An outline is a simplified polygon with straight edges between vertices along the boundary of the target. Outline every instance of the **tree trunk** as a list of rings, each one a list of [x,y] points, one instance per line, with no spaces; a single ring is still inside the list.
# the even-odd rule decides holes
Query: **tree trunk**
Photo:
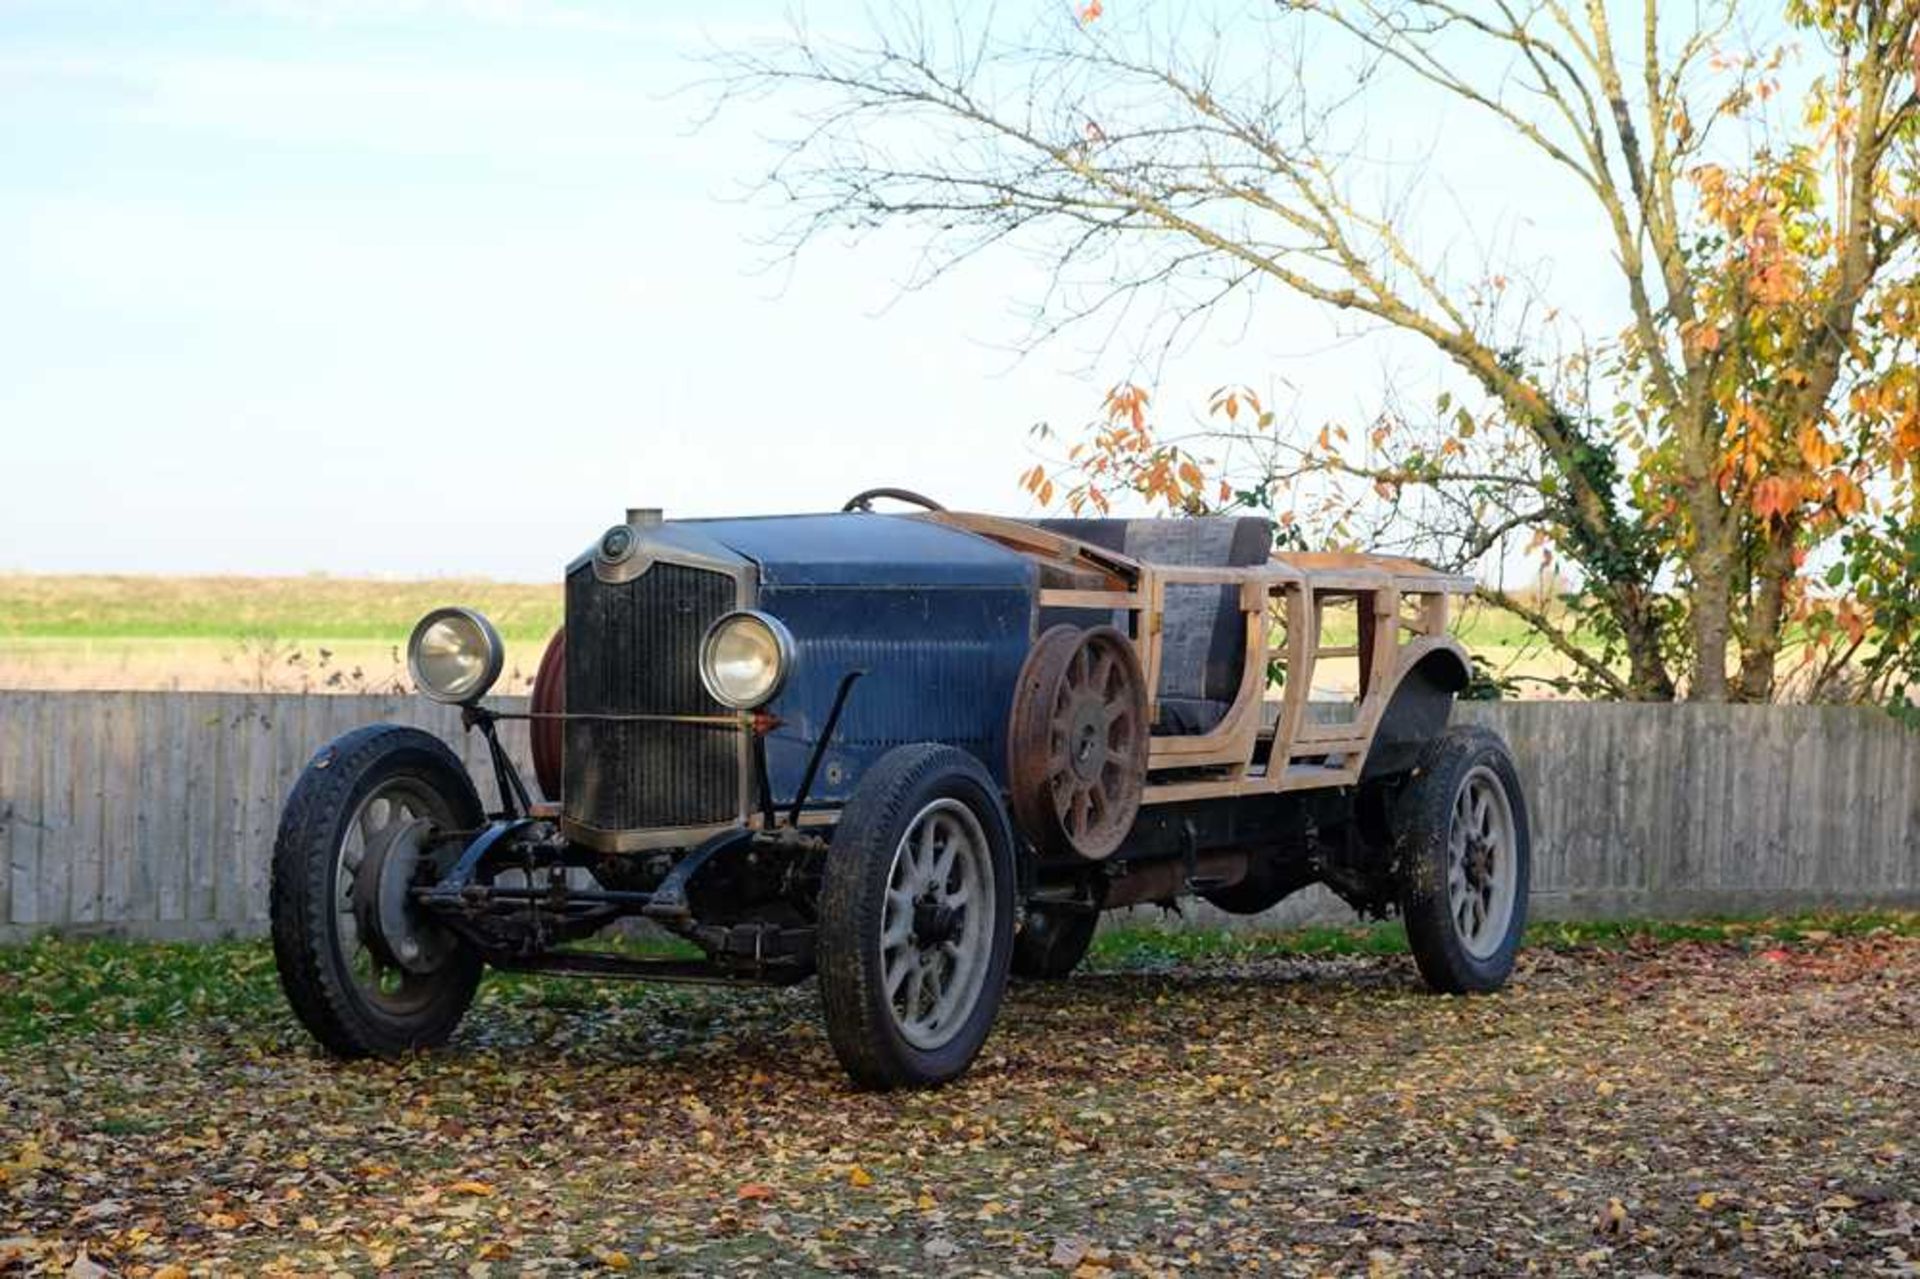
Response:
[[[1661,650],[1659,621],[1652,606],[1654,593],[1636,584],[1622,583],[1613,592],[1616,621],[1620,627],[1628,658],[1631,695],[1637,701],[1672,701],[1675,694],[1674,685]]]
[[[1687,558],[1692,578],[1690,629],[1693,649],[1688,701],[1722,702],[1728,699],[1727,654],[1732,635],[1731,600],[1731,558],[1717,534],[1702,531],[1698,545]]]
[[[1797,567],[1794,562],[1795,530],[1769,526],[1766,542],[1755,570],[1754,603],[1743,640],[1738,695],[1743,701],[1766,702],[1773,698],[1778,657],[1784,637],[1786,589]]]
[[[1691,526],[1682,556],[1691,580],[1689,594],[1689,627],[1692,650],[1687,697],[1691,701],[1722,702],[1728,698],[1727,656],[1731,639],[1735,529],[1737,517],[1727,509],[1713,476],[1719,420],[1704,398],[1696,399],[1679,435],[1685,479],[1683,499]],[[1698,395],[1705,397],[1706,387],[1697,387]]]

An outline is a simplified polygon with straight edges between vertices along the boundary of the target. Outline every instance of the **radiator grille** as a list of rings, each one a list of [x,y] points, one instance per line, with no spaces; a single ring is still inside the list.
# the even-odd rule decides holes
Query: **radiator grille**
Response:
[[[568,578],[566,596],[567,632],[566,703],[569,713],[725,714],[727,710],[707,694],[698,675],[698,647],[709,624],[735,605],[735,580],[727,574],[658,562],[638,577],[622,584],[599,581],[591,564],[581,564]],[[695,725],[569,721],[565,728],[563,768],[565,810],[569,818],[603,830],[622,831],[726,822],[739,816],[740,746],[738,730]]]

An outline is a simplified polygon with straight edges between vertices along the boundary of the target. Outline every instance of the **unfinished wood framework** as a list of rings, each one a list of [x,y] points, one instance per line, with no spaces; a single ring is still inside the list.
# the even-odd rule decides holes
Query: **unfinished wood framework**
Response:
[[[973,513],[941,512],[927,517],[970,530],[1043,561],[1039,607],[1110,610],[1123,614],[1147,679],[1150,721],[1158,721],[1169,586],[1236,586],[1245,632],[1245,656],[1235,697],[1217,725],[1202,734],[1155,733],[1150,737],[1146,805],[1357,783],[1380,719],[1406,672],[1431,653],[1446,649],[1466,664],[1466,652],[1449,634],[1452,596],[1471,593],[1473,579],[1445,574],[1412,559],[1339,552],[1275,552],[1266,564],[1236,567],[1195,567],[1146,563],[1021,521]],[[1349,715],[1336,719],[1314,715],[1314,677],[1324,659],[1354,657],[1360,684]],[[1327,604],[1354,601],[1357,633],[1352,643],[1328,644],[1323,631]],[[1278,699],[1268,698],[1270,661],[1279,657],[1286,673]],[[1275,617],[1283,621],[1284,643],[1275,644]]]

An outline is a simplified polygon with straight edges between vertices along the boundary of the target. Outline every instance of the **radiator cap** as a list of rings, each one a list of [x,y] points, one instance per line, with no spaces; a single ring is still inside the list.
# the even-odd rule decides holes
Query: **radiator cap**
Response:
[[[642,528],[657,527],[664,522],[663,508],[655,507],[642,507],[638,508],[628,508],[626,515],[626,523],[631,526]]]

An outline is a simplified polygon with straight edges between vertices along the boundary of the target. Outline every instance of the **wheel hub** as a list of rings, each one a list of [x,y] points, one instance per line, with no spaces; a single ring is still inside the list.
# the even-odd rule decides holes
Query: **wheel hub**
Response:
[[[924,899],[915,904],[913,935],[916,945],[923,950],[935,949],[959,935],[964,924],[965,906],[951,906]]]
[[[422,913],[411,898],[424,844],[433,824],[425,818],[418,818],[390,826],[379,839],[371,843],[353,882],[353,907],[361,937],[381,960],[410,972],[427,975],[440,967],[454,946],[453,936]]]
[[[1083,694],[1075,697],[1070,714],[1067,738],[1070,763],[1076,775],[1088,782],[1099,781],[1105,765],[1107,752],[1104,734],[1106,719],[1105,700],[1097,695]]]
[[[1464,869],[1469,884],[1477,889],[1484,887],[1491,880],[1494,849],[1490,842],[1476,836],[1469,839]]]

